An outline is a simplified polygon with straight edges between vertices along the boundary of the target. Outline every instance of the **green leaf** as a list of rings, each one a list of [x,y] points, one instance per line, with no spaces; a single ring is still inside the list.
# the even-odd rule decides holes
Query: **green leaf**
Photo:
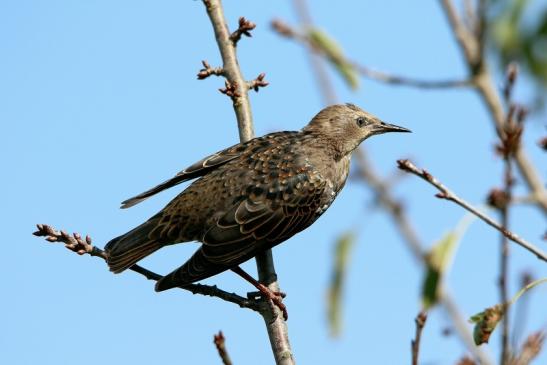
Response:
[[[450,266],[456,248],[463,234],[474,217],[471,215],[466,215],[457,226],[454,230],[448,233],[439,241],[431,249],[427,256],[427,267],[425,276],[422,287],[422,303],[424,310],[428,310],[438,302],[440,291],[442,288],[442,281]]]
[[[359,75],[353,66],[349,63],[345,57],[342,49],[337,42],[323,31],[317,28],[312,27],[307,30],[307,37],[314,48],[323,53],[329,62],[331,63],[344,79],[349,86],[354,90],[359,87]]]
[[[342,327],[342,303],[343,289],[345,285],[345,279],[350,255],[356,239],[354,233],[350,232],[346,232],[337,239],[335,247],[335,258],[333,270],[331,276],[331,281],[328,289],[327,306],[327,314],[330,332],[333,337],[337,337],[340,335]]]

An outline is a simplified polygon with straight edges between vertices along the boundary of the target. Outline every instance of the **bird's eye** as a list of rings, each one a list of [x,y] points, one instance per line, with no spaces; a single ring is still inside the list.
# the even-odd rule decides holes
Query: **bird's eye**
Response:
[[[356,122],[359,127],[363,127],[367,122],[367,120],[363,117],[358,117],[356,120]]]

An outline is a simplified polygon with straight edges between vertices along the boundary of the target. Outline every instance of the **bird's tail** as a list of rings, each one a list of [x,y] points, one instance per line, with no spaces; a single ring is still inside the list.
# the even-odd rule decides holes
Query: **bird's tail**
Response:
[[[107,255],[107,263],[111,271],[115,273],[119,273],[130,267],[142,259],[164,246],[155,239],[149,237],[149,233],[157,226],[154,217],[148,221],[130,231],[125,234],[111,240],[105,247],[105,251]]]

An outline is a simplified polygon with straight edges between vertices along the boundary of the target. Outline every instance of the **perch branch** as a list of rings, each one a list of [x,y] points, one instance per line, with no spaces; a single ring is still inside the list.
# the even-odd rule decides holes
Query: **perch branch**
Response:
[[[32,234],[39,237],[44,237],[47,242],[60,242],[64,243],[66,248],[80,255],[88,254],[92,256],[99,257],[106,261],[106,255],[103,250],[93,245],[91,237],[88,234],[84,240],[78,232],[71,235],[64,231],[58,231],[48,225],[38,223],[36,232]],[[236,304],[242,308],[247,308],[260,313],[261,305],[257,301],[242,297],[234,293],[230,293],[220,289],[215,286],[211,286],[200,284],[190,284],[179,288],[192,292],[190,293],[214,297]],[[145,268],[138,265],[133,265],[128,269],[144,276],[146,279],[156,281],[161,280],[162,276]]]
[[[203,0],[204,4],[214,30],[216,40],[222,57],[224,74],[228,82],[236,88],[238,95],[232,98],[234,110],[237,118],[240,140],[244,142],[254,138],[252,115],[248,94],[248,85],[245,81],[239,68],[236,53],[236,46],[228,30],[220,0]],[[265,322],[272,350],[277,364],[290,365],[295,363],[288,336],[288,329],[281,312],[276,306],[265,306],[260,312]],[[256,261],[259,281],[268,287],[273,292],[281,292],[278,282],[271,250],[267,250],[256,255]]]

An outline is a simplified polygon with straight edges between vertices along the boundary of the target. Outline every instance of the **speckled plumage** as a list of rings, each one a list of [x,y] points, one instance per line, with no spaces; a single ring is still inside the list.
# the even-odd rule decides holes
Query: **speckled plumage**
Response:
[[[253,257],[262,250],[271,248],[310,226],[330,205],[344,185],[348,176],[351,153],[367,136],[390,131],[409,131],[403,128],[384,123],[352,104],[331,106],[321,111],[302,131],[272,133],[231,147],[207,157],[179,173],[173,178],[144,193],[122,203],[123,208],[130,207],[159,192],[182,182],[199,177],[163,209],[149,220],[131,231],[109,242],[106,247],[110,269],[119,273],[163,246],[188,241],[199,241],[204,243],[185,264],[159,281],[155,288],[160,291],[201,280],[236,266]]]

